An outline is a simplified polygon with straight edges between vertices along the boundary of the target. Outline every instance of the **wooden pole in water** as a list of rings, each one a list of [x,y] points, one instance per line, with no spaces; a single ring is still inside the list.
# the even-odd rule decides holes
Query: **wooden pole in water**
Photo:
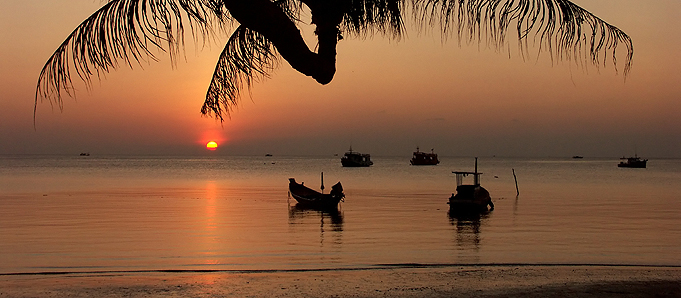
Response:
[[[321,172],[321,187],[322,193],[324,192],[324,188],[326,187],[324,187],[323,172]]]
[[[516,170],[512,169],[515,182],[516,190],[517,192],[517,196],[519,196],[519,191],[518,187],[517,178],[515,172],[515,171]]]

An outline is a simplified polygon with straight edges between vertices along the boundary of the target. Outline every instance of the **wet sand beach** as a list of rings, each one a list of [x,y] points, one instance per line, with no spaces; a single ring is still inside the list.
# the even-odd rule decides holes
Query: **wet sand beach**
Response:
[[[681,297],[681,267],[611,266],[529,266],[525,265],[437,266],[404,266],[400,265],[371,268],[305,271],[225,271],[203,272],[141,272],[60,274],[44,275],[0,275],[0,297],[216,297],[477,297]]]

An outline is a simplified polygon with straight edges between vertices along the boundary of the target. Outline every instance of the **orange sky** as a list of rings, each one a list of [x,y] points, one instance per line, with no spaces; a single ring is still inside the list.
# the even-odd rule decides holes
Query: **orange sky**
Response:
[[[365,40],[346,38],[338,45],[338,72],[330,85],[323,86],[294,71],[284,60],[269,80],[254,85],[250,98],[246,92],[241,105],[224,124],[199,115],[199,111],[224,39],[198,51],[188,36],[185,56],[173,67],[169,58],[131,70],[123,68],[109,74],[89,92],[81,86],[76,99],[65,98],[63,113],[47,102],[39,103],[35,130],[33,126],[33,102],[36,80],[45,61],[74,28],[102,4],[98,1],[82,0],[54,1],[32,0],[0,0],[0,39],[0,154],[46,153],[71,154],[87,151],[96,154],[185,154],[260,155],[266,153],[300,155],[341,153],[349,147],[376,155],[410,155],[415,147],[435,148],[440,154],[458,156],[570,156],[575,155],[615,157],[637,153],[646,157],[681,157],[681,61],[680,2],[667,0],[650,2],[623,0],[574,0],[578,4],[628,33],[633,38],[635,50],[633,71],[625,82],[621,72],[617,75],[609,62],[606,68],[589,67],[585,70],[568,61],[551,63],[548,54],[523,61],[513,40],[501,53],[475,44],[461,46],[453,39],[443,44],[437,34],[418,34],[412,31],[399,42],[378,36]],[[208,153],[204,144],[212,139],[220,142],[220,149]],[[308,36],[314,28],[308,27],[303,29]]]

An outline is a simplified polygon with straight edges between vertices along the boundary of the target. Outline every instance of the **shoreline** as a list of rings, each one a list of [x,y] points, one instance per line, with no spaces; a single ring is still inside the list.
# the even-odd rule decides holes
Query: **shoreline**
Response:
[[[391,264],[377,264],[365,266],[332,267],[306,268],[266,269],[151,269],[129,270],[94,270],[72,271],[42,271],[12,272],[0,273],[0,277],[7,276],[51,276],[68,275],[72,276],[85,275],[112,275],[155,274],[246,274],[264,273],[329,272],[356,271],[365,271],[399,269],[426,269],[467,268],[493,268],[498,267],[502,268],[513,267],[518,268],[529,267],[537,269],[544,268],[560,267],[567,268],[573,267],[590,268],[628,268],[633,269],[637,268],[660,269],[677,269],[681,270],[681,265],[632,264],[583,263],[395,263]]]
[[[539,297],[555,296],[564,297],[681,297],[681,267],[656,266],[548,265],[475,265],[423,266],[405,264],[372,268],[308,270],[201,271],[170,271],[87,273],[29,274],[0,275],[0,298],[48,297],[272,297],[469,297],[506,297],[510,296]]]

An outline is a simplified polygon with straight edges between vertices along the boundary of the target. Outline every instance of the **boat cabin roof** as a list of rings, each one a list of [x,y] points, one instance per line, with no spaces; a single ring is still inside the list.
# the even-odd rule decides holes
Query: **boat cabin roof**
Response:
[[[478,170],[477,161],[478,157],[475,157],[475,170],[474,172],[464,171],[451,171],[456,175],[456,179],[457,187],[463,185],[463,181],[465,176],[472,175],[473,177],[473,185],[475,186],[479,186],[480,184],[480,177],[483,173],[476,171]]]
[[[457,171],[453,171],[451,172],[457,175],[463,175],[464,177],[470,175],[480,175],[484,174],[480,172],[475,172]]]
[[[452,171],[456,176],[456,183],[457,187],[463,185],[463,178],[469,175],[473,175],[473,185],[480,185],[480,175],[482,175],[482,173],[478,172],[456,171]]]

